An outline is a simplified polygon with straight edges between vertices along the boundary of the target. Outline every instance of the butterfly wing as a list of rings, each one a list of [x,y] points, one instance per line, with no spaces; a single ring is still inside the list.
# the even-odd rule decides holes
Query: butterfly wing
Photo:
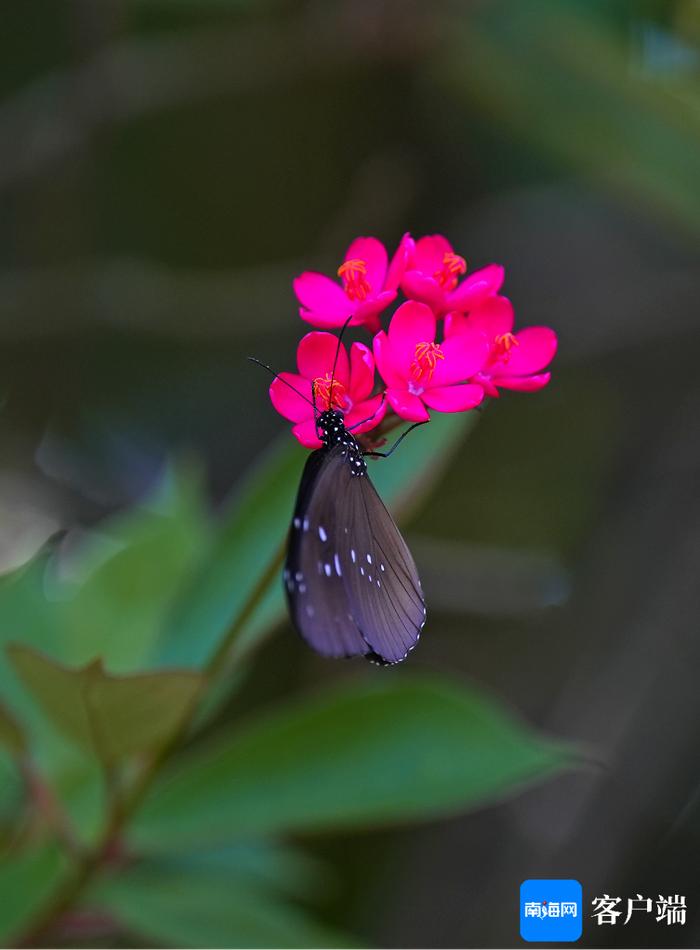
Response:
[[[404,541],[367,475],[354,475],[341,445],[328,450],[321,449],[310,456],[303,474],[293,520],[285,576],[285,583],[291,616],[301,635],[320,653],[334,657],[362,655],[386,664],[403,660],[416,643],[425,620],[425,606],[416,567]]]
[[[302,477],[295,507],[284,574],[285,589],[291,618],[298,632],[317,652],[330,657],[346,657],[366,654],[369,648],[359,630],[350,610],[339,557],[334,557],[333,541],[336,537],[339,493],[344,490],[347,461],[339,447],[331,449],[320,449],[309,456]]]
[[[386,662],[393,663],[403,660],[416,645],[426,618],[425,604],[417,569],[406,543],[368,476],[350,479],[358,485],[351,495],[350,523],[352,527],[348,537],[351,541],[347,554],[348,569],[346,583],[354,617],[364,637],[374,652]]]

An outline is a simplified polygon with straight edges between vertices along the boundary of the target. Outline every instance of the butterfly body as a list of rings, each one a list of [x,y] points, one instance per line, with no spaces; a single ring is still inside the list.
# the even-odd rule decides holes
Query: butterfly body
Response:
[[[382,665],[402,661],[416,644],[425,621],[425,605],[418,574],[410,552],[370,480],[362,447],[345,426],[342,411],[328,410],[318,415],[317,430],[323,445],[309,456],[302,476],[291,527],[284,579],[290,614],[299,633],[318,653],[333,657],[363,656]]]

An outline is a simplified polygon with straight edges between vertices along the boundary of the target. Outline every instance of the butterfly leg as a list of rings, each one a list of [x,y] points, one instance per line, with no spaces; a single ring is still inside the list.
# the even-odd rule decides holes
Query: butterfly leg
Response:
[[[423,421],[414,423],[400,436],[391,448],[386,452],[379,452],[371,451],[363,453],[363,456],[388,458],[396,449],[409,433],[416,428],[427,423],[430,420],[425,420]]]

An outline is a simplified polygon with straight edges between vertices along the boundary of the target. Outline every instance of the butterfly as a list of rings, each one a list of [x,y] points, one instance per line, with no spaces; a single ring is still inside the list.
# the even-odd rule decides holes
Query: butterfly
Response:
[[[407,435],[422,422],[411,424],[388,452],[365,451],[345,424],[342,410],[334,408],[329,395],[329,408],[319,413],[312,386],[312,405],[321,447],[310,454],[303,471],[292,518],[283,577],[290,617],[299,635],[319,653],[330,658],[362,656],[379,665],[390,665],[404,660],[417,643],[426,619],[425,601],[415,562],[397,527],[373,485],[367,471],[366,456],[389,457]],[[289,382],[257,358],[248,357],[305,399]],[[329,393],[332,389],[339,349],[345,324],[340,333]]]
[[[361,655],[381,666],[401,662],[416,645],[426,618],[425,602],[416,566],[407,545],[369,478],[365,455],[390,455],[386,453],[366,452],[345,425],[342,410],[330,409],[320,413],[315,421],[322,446],[310,454],[303,472],[294,510],[283,577],[290,615],[297,631],[318,653],[330,657],[349,657]]]

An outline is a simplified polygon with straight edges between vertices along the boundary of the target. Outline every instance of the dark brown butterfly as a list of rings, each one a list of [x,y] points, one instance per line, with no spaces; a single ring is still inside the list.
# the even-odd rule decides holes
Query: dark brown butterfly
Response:
[[[362,448],[345,425],[341,410],[326,410],[317,417],[317,430],[323,446],[310,455],[301,479],[291,527],[284,579],[290,613],[297,631],[317,652],[333,658],[361,655],[382,665],[403,661],[418,641],[426,616],[425,603],[415,563],[397,527],[370,481],[364,456]]]

